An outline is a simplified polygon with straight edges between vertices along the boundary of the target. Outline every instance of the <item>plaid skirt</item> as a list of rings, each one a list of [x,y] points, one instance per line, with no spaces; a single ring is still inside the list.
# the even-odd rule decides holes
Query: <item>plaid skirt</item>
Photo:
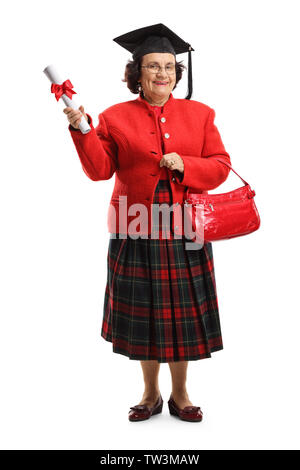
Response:
[[[191,361],[211,357],[211,353],[223,349],[214,268],[212,245],[209,241],[199,249],[189,251],[184,247],[187,240],[184,236],[176,239],[171,232],[169,239],[142,238],[133,239],[129,237],[123,239],[114,234],[110,235],[107,258],[107,281],[105,290],[103,316],[101,335],[104,339],[112,343],[112,351],[136,360],[156,360],[160,362]],[[172,203],[172,193],[168,180],[160,179],[155,190],[153,203]],[[160,220],[158,228],[162,234],[165,227]]]

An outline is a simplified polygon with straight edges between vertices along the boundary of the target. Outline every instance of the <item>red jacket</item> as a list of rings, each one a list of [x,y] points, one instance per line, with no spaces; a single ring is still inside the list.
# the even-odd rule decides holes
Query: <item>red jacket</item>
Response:
[[[199,101],[174,98],[171,92],[158,122],[150,104],[140,96],[136,99],[111,106],[98,115],[99,123],[94,129],[92,118],[88,115],[91,128],[89,133],[85,134],[68,126],[83,168],[88,177],[94,181],[110,179],[115,173],[115,184],[111,198],[107,221],[109,233],[131,233],[128,229],[129,224],[139,216],[141,212],[128,212],[131,205],[142,203],[147,211],[148,230],[137,231],[146,235],[151,233],[151,207],[154,191],[164,167],[160,168],[159,163],[162,157],[159,125],[164,138],[165,153],[175,152],[180,155],[184,163],[184,175],[177,171],[167,170],[172,191],[173,201],[173,210],[172,227],[177,235],[183,235],[182,224],[178,224],[185,190],[188,185],[191,192],[204,193],[217,187],[227,179],[230,169],[214,158],[221,157],[230,164],[230,158],[225,149],[217,128],[214,123],[215,113],[213,109]]]

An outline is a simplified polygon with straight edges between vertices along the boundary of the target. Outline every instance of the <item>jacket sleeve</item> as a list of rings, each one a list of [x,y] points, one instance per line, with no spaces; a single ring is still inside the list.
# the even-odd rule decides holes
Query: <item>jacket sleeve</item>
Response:
[[[178,183],[184,185],[203,190],[208,190],[216,188],[227,179],[230,169],[222,163],[216,160],[216,157],[221,158],[228,163],[231,164],[229,155],[225,150],[221,137],[215,124],[214,125],[215,112],[211,107],[205,126],[205,131],[204,142],[201,156],[180,155],[184,163],[184,170],[183,175],[176,171],[175,175],[174,175]]]
[[[108,127],[103,114],[99,114],[99,122],[96,128],[94,128],[91,116],[87,113],[89,124],[91,129],[87,134],[83,134],[79,129],[76,129],[69,125],[69,130],[81,163],[83,169],[87,176],[93,181],[106,180],[110,179],[112,177],[118,166],[117,154],[118,148],[116,143],[110,134]]]

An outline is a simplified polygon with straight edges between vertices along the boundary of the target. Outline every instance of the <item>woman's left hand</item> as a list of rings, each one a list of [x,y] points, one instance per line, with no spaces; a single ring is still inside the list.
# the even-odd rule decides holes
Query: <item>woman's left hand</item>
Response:
[[[177,170],[181,172],[182,174],[184,171],[184,164],[182,158],[175,152],[171,152],[173,153],[164,154],[162,158],[159,163],[160,167],[165,166],[171,170]]]

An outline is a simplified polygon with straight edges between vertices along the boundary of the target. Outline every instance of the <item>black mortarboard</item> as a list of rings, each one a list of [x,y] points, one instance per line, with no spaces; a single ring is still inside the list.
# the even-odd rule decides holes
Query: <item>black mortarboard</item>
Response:
[[[137,29],[112,39],[117,43],[132,53],[134,60],[146,54],[154,52],[168,52],[174,55],[188,52],[188,93],[185,99],[190,99],[192,94],[192,66],[191,51],[194,51],[190,44],[184,41],[172,31],[163,24],[159,23],[154,25]]]

